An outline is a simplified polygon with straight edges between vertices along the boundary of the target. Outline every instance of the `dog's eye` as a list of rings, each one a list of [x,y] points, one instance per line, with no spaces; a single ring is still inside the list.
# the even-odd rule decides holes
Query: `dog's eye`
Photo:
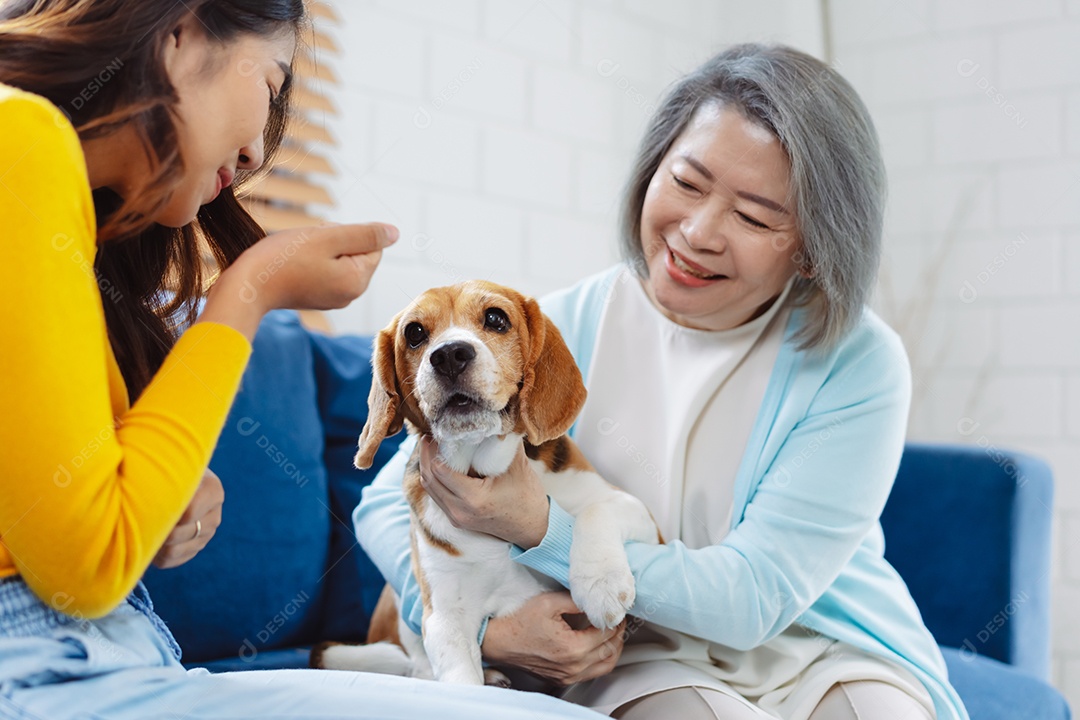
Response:
[[[427,332],[421,324],[416,322],[412,322],[407,325],[404,330],[404,336],[410,348],[416,348],[424,342],[428,336]]]
[[[510,322],[505,312],[497,308],[490,308],[485,311],[485,327],[499,333],[506,333],[511,327]]]

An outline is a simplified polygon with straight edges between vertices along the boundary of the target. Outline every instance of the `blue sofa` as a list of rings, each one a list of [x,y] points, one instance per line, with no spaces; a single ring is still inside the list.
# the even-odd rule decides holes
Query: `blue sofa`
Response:
[[[190,563],[169,571],[150,570],[145,579],[157,608],[185,650],[184,663],[217,671],[307,666],[307,648],[323,639],[362,641],[383,581],[352,535],[351,514],[363,488],[395,450],[401,435],[384,443],[371,470],[360,472],[351,466],[357,437],[365,419],[370,377],[370,337],[331,337],[305,329],[293,312],[268,314],[255,339],[253,357],[211,463],[226,488],[223,523],[212,543]],[[883,515],[888,558],[908,582],[929,627],[942,646],[954,684],[976,720],[1031,718],[1058,720],[1071,717],[1064,699],[1049,683],[1049,574],[1052,479],[1048,467],[1037,459],[992,448],[920,445],[907,446],[894,490]]]

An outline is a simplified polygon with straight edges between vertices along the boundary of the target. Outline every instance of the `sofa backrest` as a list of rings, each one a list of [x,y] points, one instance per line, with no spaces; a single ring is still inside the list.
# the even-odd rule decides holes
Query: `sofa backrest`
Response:
[[[398,437],[385,442],[373,469],[361,473],[351,465],[357,439],[367,415],[367,396],[370,386],[370,338],[354,337],[330,338],[304,329],[295,313],[277,312],[267,315],[254,340],[252,358],[210,464],[226,488],[222,524],[212,542],[188,564],[164,572],[151,568],[145,579],[159,614],[166,620],[184,651],[184,662],[202,662],[231,657],[252,660],[263,651],[307,645],[327,638],[362,641],[383,580],[355,540],[350,516],[361,491],[396,448]]]

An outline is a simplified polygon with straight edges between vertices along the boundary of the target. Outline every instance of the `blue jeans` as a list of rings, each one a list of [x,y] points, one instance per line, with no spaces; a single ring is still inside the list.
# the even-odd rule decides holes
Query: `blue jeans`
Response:
[[[93,620],[65,615],[43,604],[18,577],[0,581],[0,717],[24,720],[113,720],[263,718],[368,718],[442,720],[492,718],[543,720],[558,718],[601,718],[596,713],[544,695],[485,687],[457,686],[383,675],[325,670],[279,670],[212,674],[203,669],[186,670],[177,659],[172,638],[139,592],[104,618]]]

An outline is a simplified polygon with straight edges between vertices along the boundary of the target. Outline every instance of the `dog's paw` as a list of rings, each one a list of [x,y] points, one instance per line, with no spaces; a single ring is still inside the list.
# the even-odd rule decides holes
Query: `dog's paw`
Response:
[[[481,686],[485,684],[487,678],[485,673],[481,668],[477,668],[461,666],[454,666],[435,673],[435,679],[441,682],[453,684]]]
[[[512,687],[511,680],[502,672],[494,668],[489,667],[484,669],[484,685],[508,689]]]
[[[593,626],[602,629],[613,628],[621,622],[635,601],[635,582],[622,548],[618,547],[610,552],[572,552],[569,576],[571,594],[575,603],[586,615]]]

